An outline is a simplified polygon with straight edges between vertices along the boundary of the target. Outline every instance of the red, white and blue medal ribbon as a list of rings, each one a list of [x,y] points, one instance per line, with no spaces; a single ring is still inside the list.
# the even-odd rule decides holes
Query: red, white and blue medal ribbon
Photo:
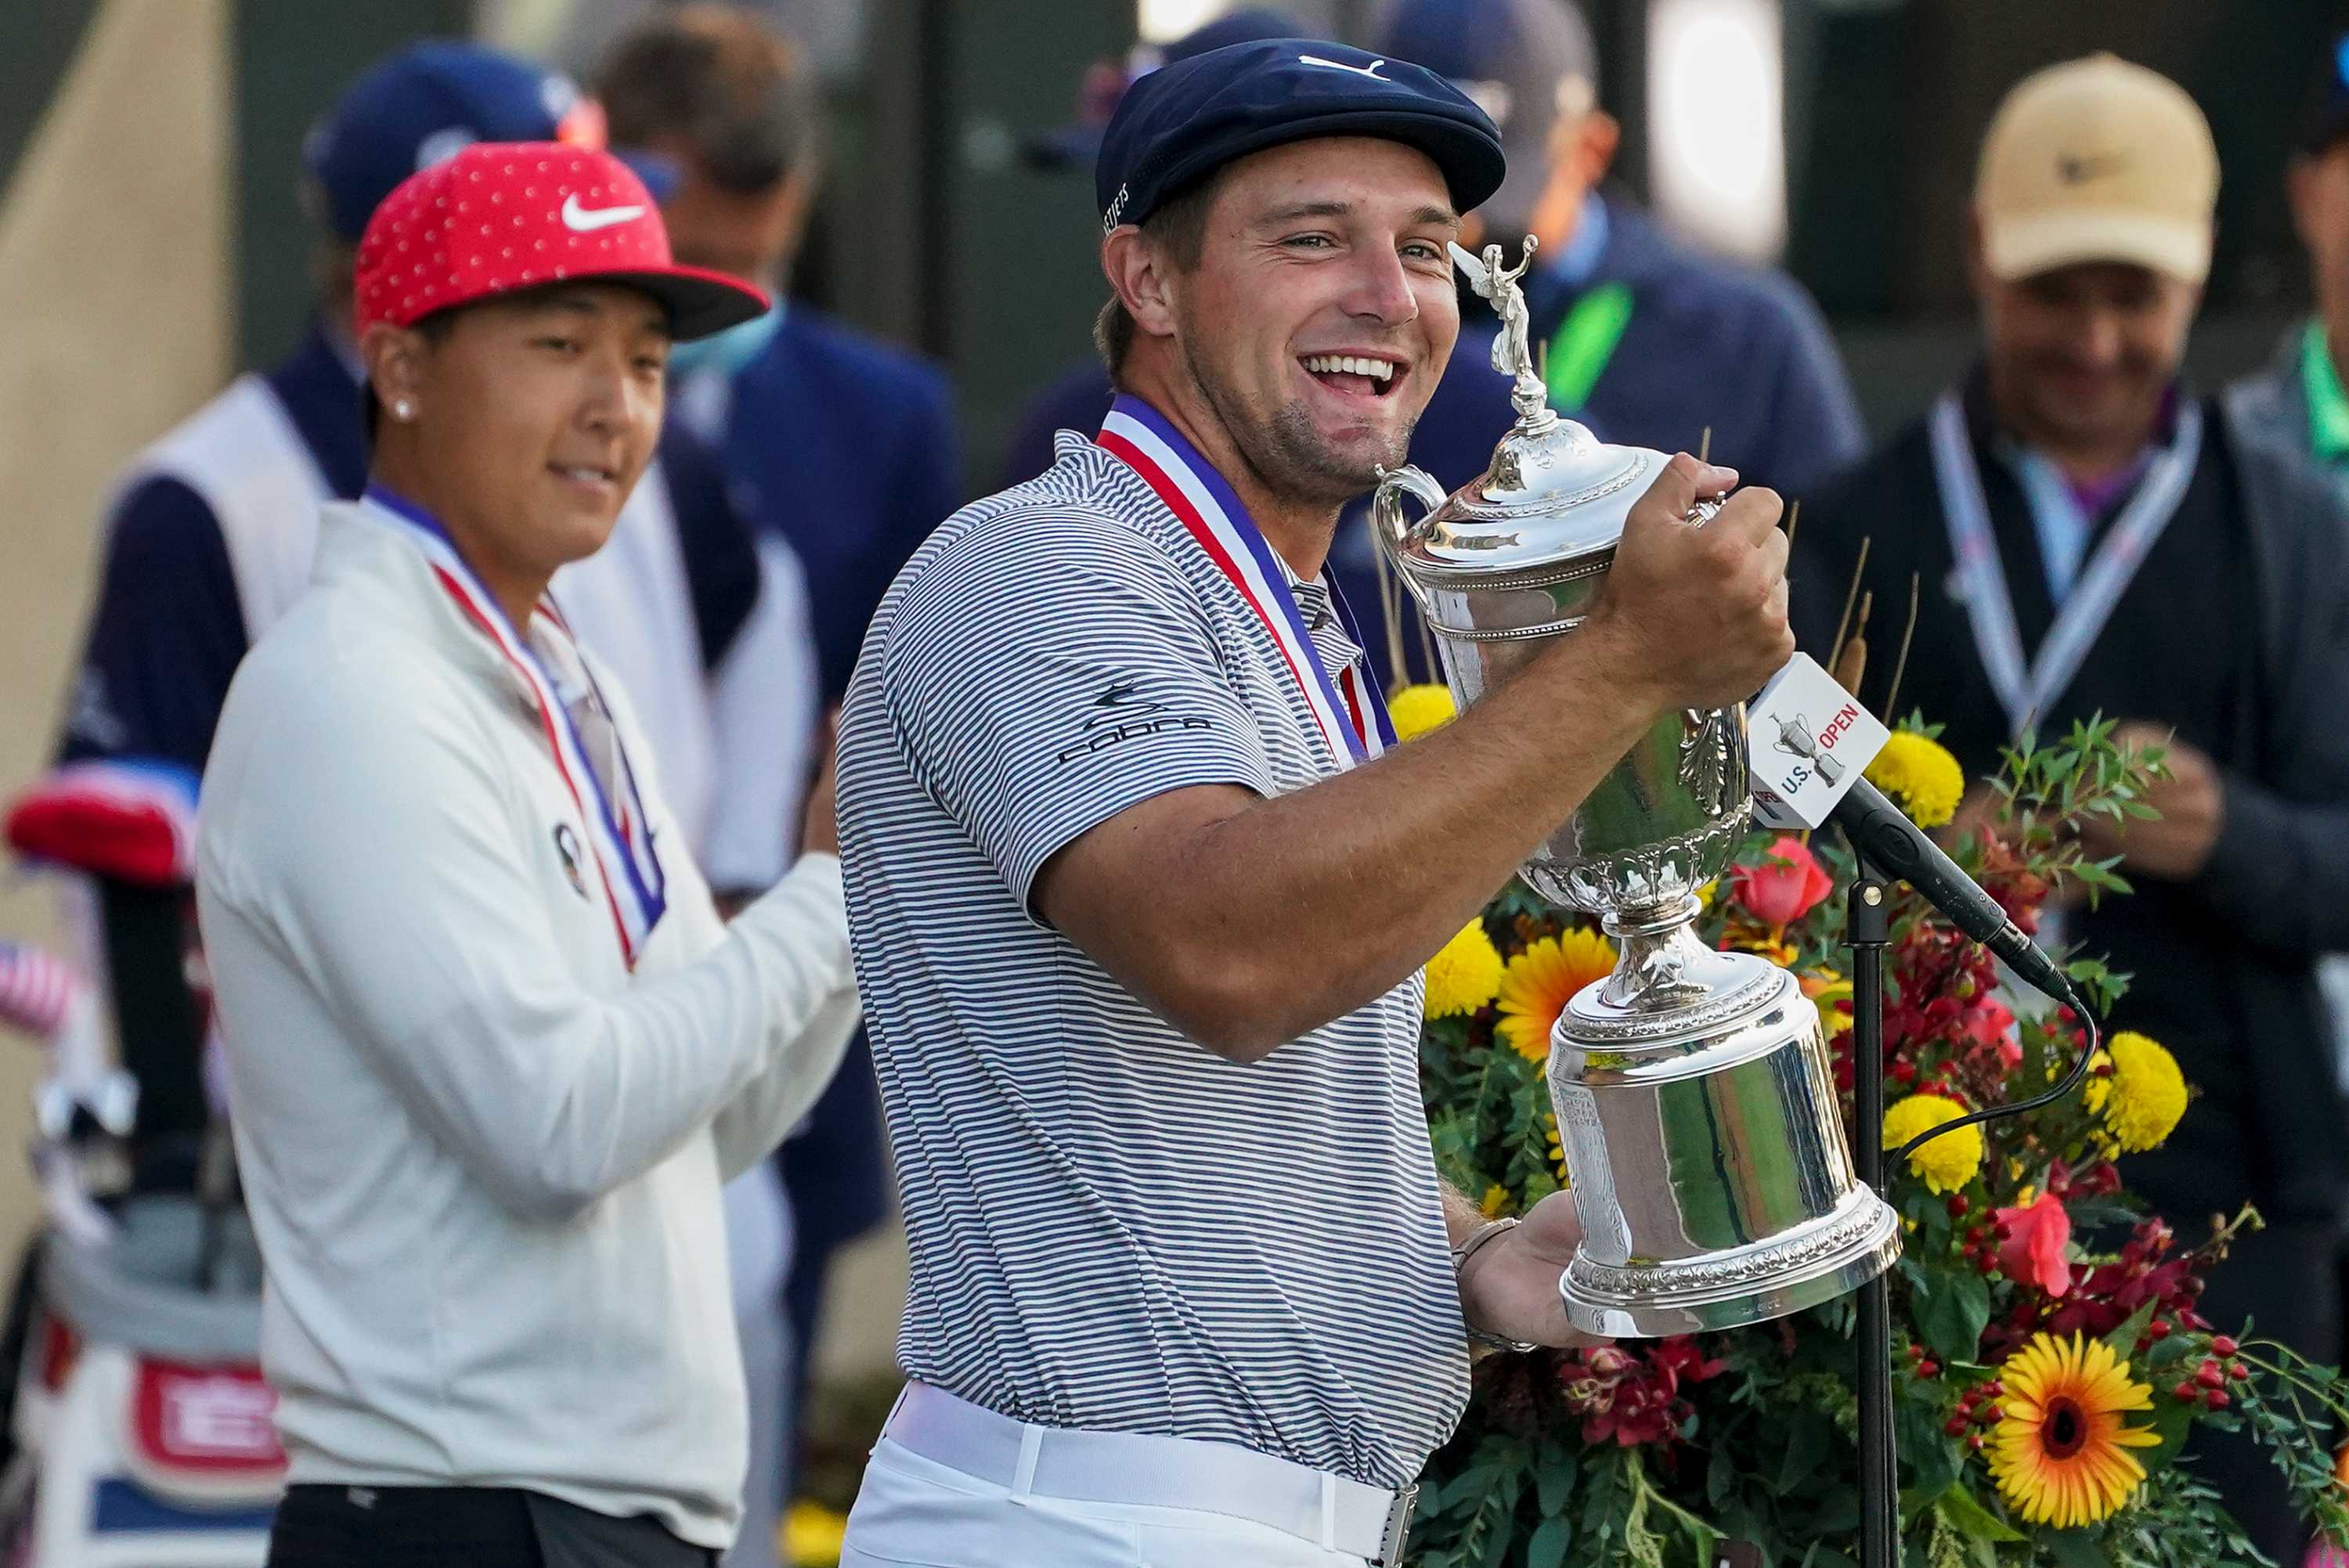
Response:
[[[568,707],[559,697],[556,681],[429,512],[380,486],[369,486],[363,499],[420,550],[440,586],[469,621],[491,641],[533,696],[555,765],[586,828],[625,961],[632,971],[666,909],[666,882],[646,808],[625,748],[614,734],[615,778],[607,782],[588,761],[587,750]],[[541,601],[540,611],[566,640],[572,635],[550,600]]]
[[[1097,443],[1132,468],[1164,503],[1257,615],[1285,661],[1337,765],[1344,769],[1382,753],[1397,740],[1375,680],[1361,664],[1350,665],[1333,681],[1316,649],[1283,565],[1227,483],[1154,407],[1137,398],[1121,394],[1104,420]],[[1365,645],[1350,609],[1331,582],[1331,596],[1342,624],[1358,646]]]

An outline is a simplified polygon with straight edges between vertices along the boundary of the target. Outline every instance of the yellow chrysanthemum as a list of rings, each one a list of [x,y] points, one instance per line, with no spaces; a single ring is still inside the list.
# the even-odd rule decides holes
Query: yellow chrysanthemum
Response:
[[[2156,1041],[2133,1030],[2116,1033],[2107,1047],[2114,1071],[2106,1083],[2109,1090],[2099,1108],[2106,1127],[2124,1151],[2139,1152],[2158,1148],[2169,1136],[2185,1111],[2189,1097],[2185,1081],[2175,1057]]]
[[[2103,1342],[2075,1334],[2068,1341],[2039,1333],[2000,1368],[2002,1414],[1993,1435],[1989,1465],[2001,1493],[2026,1522],[2069,1528],[2102,1521],[2121,1508],[2145,1479],[2144,1466],[2127,1449],[2157,1445],[2160,1438],[2150,1429],[2124,1427],[2121,1412],[2151,1408],[2151,1389],[2129,1377],[2129,1367]]]
[[[1867,779],[1887,793],[1920,827],[1940,827],[1953,817],[1966,787],[1962,769],[1951,752],[1935,741],[1913,731],[1894,731],[1864,772]]]
[[[1984,1150],[1979,1126],[1968,1126],[1940,1136],[1920,1146],[1907,1157],[1910,1171],[1924,1181],[1931,1193],[1943,1194],[1964,1187],[1980,1168]],[[1942,1096],[1919,1093],[1900,1099],[1886,1109],[1882,1131],[1882,1147],[1892,1150],[1920,1134],[1966,1113],[1961,1106]]]
[[[1506,1189],[1498,1184],[1491,1184],[1485,1191],[1480,1202],[1480,1212],[1488,1219],[1500,1216],[1507,1206],[1508,1194]]]
[[[812,1501],[802,1500],[792,1505],[781,1532],[782,1559],[793,1568],[833,1568],[839,1562],[844,1542],[846,1516]]]
[[[2088,1077],[2081,1090],[2083,1107],[2092,1114],[2100,1114],[2109,1100],[2112,1078],[2103,1069],[2109,1066],[2111,1059],[2107,1052],[2100,1047],[2090,1058]]]
[[[1480,919],[1471,921],[1429,960],[1425,967],[1425,1016],[1431,1018],[1471,1015],[1493,1000],[1502,984],[1502,962]]]
[[[1404,686],[1394,692],[1389,701],[1389,716],[1399,739],[1406,742],[1443,726],[1456,717],[1457,709],[1447,686],[1422,683]]]
[[[1610,973],[1617,958],[1611,944],[1597,931],[1578,927],[1534,943],[1506,965],[1498,991],[1499,1021],[1495,1031],[1526,1058],[1538,1062],[1547,1058],[1551,1029],[1570,998],[1586,985]]]

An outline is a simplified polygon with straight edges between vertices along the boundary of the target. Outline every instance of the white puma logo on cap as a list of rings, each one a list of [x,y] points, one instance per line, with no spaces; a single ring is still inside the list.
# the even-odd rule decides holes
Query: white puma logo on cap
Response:
[[[1300,64],[1342,70],[1367,77],[1383,82],[1392,80],[1379,75],[1379,67],[1386,63],[1384,57],[1375,60],[1368,67],[1360,67],[1310,55],[1301,55],[1298,57]]]
[[[578,195],[574,192],[566,197],[560,215],[565,226],[574,232],[588,232],[635,220],[643,216],[647,209],[638,203],[591,210],[581,205]]]

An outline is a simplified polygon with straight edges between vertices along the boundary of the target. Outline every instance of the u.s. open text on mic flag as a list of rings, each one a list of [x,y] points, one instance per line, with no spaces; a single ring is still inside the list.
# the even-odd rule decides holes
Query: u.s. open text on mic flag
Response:
[[[1768,684],[1748,709],[1747,738],[1755,820],[1766,826],[1786,830],[1819,828],[1889,738],[1889,731],[1810,656],[1798,653]]]

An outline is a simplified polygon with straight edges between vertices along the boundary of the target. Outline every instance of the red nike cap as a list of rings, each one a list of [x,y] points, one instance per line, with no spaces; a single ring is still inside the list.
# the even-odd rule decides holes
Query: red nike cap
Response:
[[[639,178],[609,152],[557,143],[478,143],[405,180],[374,210],[358,245],[354,279],[357,329],[380,321],[405,326],[439,311],[557,282],[595,282],[626,285],[651,295],[667,309],[674,339],[693,340],[757,316],[771,307],[767,294],[722,273],[675,264],[659,210]]]

